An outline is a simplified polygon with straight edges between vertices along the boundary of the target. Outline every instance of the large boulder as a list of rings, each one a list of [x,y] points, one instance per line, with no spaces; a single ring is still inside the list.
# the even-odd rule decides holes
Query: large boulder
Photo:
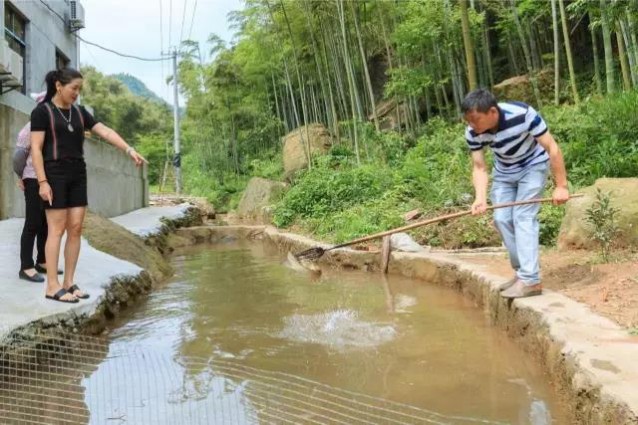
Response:
[[[320,124],[311,124],[292,131],[283,138],[283,160],[286,179],[299,170],[306,168],[308,164],[308,160],[307,147],[310,146],[310,156],[327,153],[332,143],[332,138],[330,133],[326,127]]]
[[[638,247],[638,178],[604,178],[596,181],[594,185],[578,191],[586,196],[571,200],[567,203],[565,216],[562,223],[558,239],[558,245],[560,249],[596,249],[598,245],[591,235],[591,226],[586,220],[586,210],[596,201],[596,189],[600,188],[604,193],[610,193],[611,205],[619,210],[616,216],[619,232],[615,240],[615,246],[623,248],[630,247]]]
[[[400,124],[405,126],[408,114],[409,113],[407,105],[404,103],[397,104],[396,100],[390,99],[381,102],[376,105],[376,111],[381,131],[390,129],[395,130],[401,128]],[[373,113],[368,116],[369,122],[374,119]]]
[[[258,177],[253,177],[249,182],[243,194],[238,206],[237,213],[241,218],[248,218],[260,223],[269,223],[271,216],[271,205],[285,188],[285,184],[281,182],[273,181]]]
[[[492,90],[496,97],[501,101],[521,101],[538,107],[536,98],[535,98],[532,85],[528,75],[519,75],[507,79],[495,85]],[[553,80],[553,72],[549,69],[544,69],[536,74],[537,81],[542,95],[553,94],[554,81]],[[546,100],[546,96],[541,96]]]

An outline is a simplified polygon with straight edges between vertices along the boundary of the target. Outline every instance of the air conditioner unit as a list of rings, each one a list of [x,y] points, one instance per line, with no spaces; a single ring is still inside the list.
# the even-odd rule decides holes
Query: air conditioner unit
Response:
[[[10,48],[6,40],[0,40],[0,80],[5,87],[21,87],[23,82],[23,74],[24,70],[23,65],[23,58],[16,52]]]
[[[85,28],[85,16],[84,9],[82,5],[79,0],[69,0],[69,30],[73,32],[83,28]]]

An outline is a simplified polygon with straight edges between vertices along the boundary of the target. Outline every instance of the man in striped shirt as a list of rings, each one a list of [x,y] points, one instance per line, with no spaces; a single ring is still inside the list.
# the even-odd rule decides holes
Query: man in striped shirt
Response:
[[[488,173],[484,151],[485,146],[493,151],[494,161],[492,176],[491,200],[493,204],[541,198],[550,167],[555,181],[555,187],[552,197],[555,204],[562,204],[569,199],[566,169],[561,151],[542,118],[532,107],[520,102],[498,102],[492,93],[482,88],[468,94],[461,105],[467,124],[466,139],[471,152],[473,167],[472,179],[475,190],[475,200],[472,206],[472,214],[481,214],[486,211],[487,203]],[[537,217],[540,207],[539,203],[494,210],[494,221],[508,251],[511,264],[515,272],[515,276],[500,286],[501,295],[506,298],[517,298],[540,295],[542,290],[539,272],[539,225]]]

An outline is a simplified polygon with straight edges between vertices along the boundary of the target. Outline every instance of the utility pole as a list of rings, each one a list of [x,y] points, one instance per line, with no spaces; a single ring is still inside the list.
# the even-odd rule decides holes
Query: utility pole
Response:
[[[177,49],[175,48],[172,54],[173,78],[173,92],[174,98],[173,103],[174,125],[174,151],[173,164],[175,172],[175,190],[177,194],[181,194],[181,160],[180,141],[179,118],[178,86],[177,57]]]

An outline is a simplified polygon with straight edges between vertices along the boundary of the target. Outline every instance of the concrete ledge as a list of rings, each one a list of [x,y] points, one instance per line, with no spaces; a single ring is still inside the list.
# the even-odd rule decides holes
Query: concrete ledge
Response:
[[[198,227],[192,227],[176,229],[173,235],[169,238],[168,245],[170,250],[203,243],[217,243],[249,238],[250,239],[263,239],[266,226],[200,226]]]
[[[594,313],[586,306],[555,292],[547,291],[543,296],[506,302],[498,294],[495,287],[505,279],[489,273],[477,266],[466,263],[455,256],[443,253],[403,253],[393,252],[390,264],[390,272],[439,284],[458,290],[485,309],[494,324],[503,329],[542,364],[553,384],[566,394],[577,424],[638,424],[638,339],[630,337],[626,331],[613,322]],[[205,226],[178,230],[168,244],[173,248],[199,243],[210,243],[236,238],[258,238],[274,244],[281,250],[297,252],[315,246],[327,246],[302,236],[281,232],[274,228],[265,226]],[[363,270],[372,272],[380,270],[380,254],[344,249],[327,252],[318,262],[321,266]]]
[[[120,225],[144,240],[147,245],[155,247],[163,254],[167,254],[167,242],[169,234],[179,228],[185,226],[202,225],[202,211],[187,202],[176,206],[159,206],[140,209],[111,219],[115,223]]]
[[[165,206],[151,207],[139,209],[126,214],[111,218],[111,221],[124,227],[131,232],[144,239],[151,238],[167,231],[172,221],[179,221],[187,216],[192,207],[190,204],[182,204],[177,206]]]
[[[76,331],[80,326],[92,328],[100,325],[104,320],[112,317],[123,307],[133,302],[138,295],[148,292],[154,286],[150,275],[137,265],[119,259],[95,249],[84,239],[76,272],[76,282],[84,290],[91,294],[91,298],[75,304],[67,304],[44,299],[44,284],[32,283],[18,279],[18,272],[20,268],[19,251],[20,237],[24,221],[23,219],[0,220],[0,289],[2,308],[0,312],[0,346],[14,331],[31,327],[44,328],[62,325],[66,331]],[[112,220],[121,224],[130,231],[145,235],[146,241],[161,240],[168,231],[184,224],[189,224],[198,213],[189,206],[184,205],[177,208],[150,207]],[[144,222],[148,227],[140,229]],[[60,264],[64,261],[61,255]],[[194,223],[202,223],[195,219]]]
[[[81,250],[81,257],[76,270],[76,281],[81,288],[91,294],[91,298],[76,304],[66,304],[45,299],[44,295],[44,283],[33,283],[18,279],[18,272],[20,268],[19,252],[20,248],[19,244],[23,223],[22,219],[0,220],[0,262],[3,266],[0,270],[0,284],[2,296],[2,310],[0,314],[0,342],[9,332],[39,321],[43,327],[49,326],[54,323],[64,323],[73,329],[82,318],[87,318],[95,315],[102,304],[108,301],[108,290],[112,281],[135,281],[142,278],[142,269],[135,265],[95,250],[83,239]]]

